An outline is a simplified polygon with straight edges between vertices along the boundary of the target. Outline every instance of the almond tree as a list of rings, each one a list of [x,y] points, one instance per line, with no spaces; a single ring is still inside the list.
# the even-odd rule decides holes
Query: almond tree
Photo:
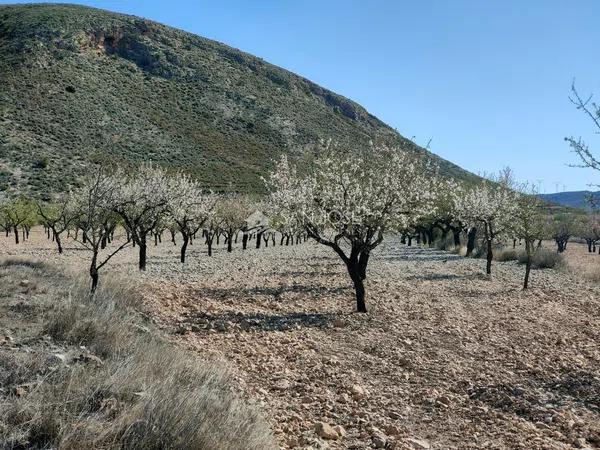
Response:
[[[549,221],[549,228],[552,239],[556,242],[558,253],[563,253],[567,248],[568,241],[576,232],[576,218],[571,214],[564,213],[560,214],[557,214],[551,217]]]
[[[575,105],[576,109],[579,110],[590,119],[592,125],[596,133],[600,133],[600,107],[597,103],[593,101],[593,96],[591,95],[584,99],[580,95],[573,82],[571,89],[571,94],[569,98],[571,102]],[[600,170],[600,159],[593,154],[588,145],[582,138],[576,138],[572,136],[565,138],[573,152],[577,154],[581,161],[581,164],[575,167],[580,167],[591,168],[596,170]]]
[[[91,294],[95,292],[98,284],[100,271],[110,260],[116,254],[128,245],[130,239],[126,240],[117,247],[109,250],[106,254],[102,254],[102,242],[106,240],[107,234],[111,232],[107,223],[115,219],[114,206],[118,198],[118,178],[111,176],[100,171],[86,179],[82,187],[74,193],[72,199],[73,213],[82,232],[81,237],[75,236],[74,240],[92,253],[89,270],[91,281]]]
[[[37,212],[40,217],[42,222],[53,234],[53,240],[56,242],[59,254],[63,253],[61,234],[69,229],[78,219],[74,211],[74,207],[70,195],[62,195],[53,203],[49,204],[37,203]]]
[[[511,222],[512,236],[525,242],[526,256],[526,265],[523,289],[527,289],[528,287],[533,255],[535,251],[535,241],[543,238],[546,232],[546,216],[544,213],[544,205],[538,196],[536,189],[531,185],[525,184],[520,187],[520,193],[517,197],[515,206]]]
[[[231,253],[235,231],[243,228],[247,219],[253,211],[253,205],[246,196],[236,195],[233,194],[222,197],[217,204],[217,214],[220,218],[221,233],[225,236],[227,243],[227,251]]]
[[[169,181],[169,189],[172,193],[171,197],[168,202],[168,211],[169,215],[176,225],[177,230],[181,233],[183,241],[180,252],[180,259],[181,263],[185,263],[187,247],[192,238],[200,228],[204,225],[215,206],[216,196],[209,192],[204,192],[196,181],[184,174],[180,174]],[[174,232],[172,233],[172,239],[175,244]]]
[[[580,227],[579,234],[581,238],[585,239],[588,249],[589,253],[595,252],[596,248],[596,244],[600,238],[600,216],[595,213],[591,213],[581,219],[580,223]]]
[[[483,230],[487,253],[486,274],[490,276],[493,256],[493,242],[510,229],[510,222],[516,210],[516,194],[511,188],[510,174],[506,173],[493,181],[486,180],[469,190],[463,195],[457,198],[457,207],[458,215],[462,221]]]
[[[331,248],[342,260],[354,285],[358,312],[366,312],[364,279],[366,279],[368,262],[371,253],[383,240],[385,232],[404,217],[419,216],[430,211],[433,197],[430,180],[421,164],[400,150],[379,147],[363,151],[348,151],[335,147],[330,147],[317,157],[307,173],[303,174],[283,155],[267,182],[272,204],[281,216],[290,216],[290,220],[297,222],[309,236],[321,244]]]
[[[147,237],[154,230],[161,218],[167,211],[169,196],[174,193],[169,191],[168,177],[164,170],[151,166],[142,166],[134,172],[128,173],[120,172],[114,176],[118,188],[117,197],[112,209],[122,218],[125,227],[129,232],[133,241],[138,247],[139,252],[138,265],[141,271],[146,270],[147,254]]]
[[[14,234],[15,244],[19,244],[19,227],[24,227],[31,224],[34,215],[32,205],[30,201],[24,197],[19,197],[11,201],[6,200],[0,204],[0,214],[7,230],[12,230]]]

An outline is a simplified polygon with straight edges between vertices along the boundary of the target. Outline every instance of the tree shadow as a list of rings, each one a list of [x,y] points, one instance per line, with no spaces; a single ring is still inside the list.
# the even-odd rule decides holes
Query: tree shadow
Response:
[[[442,251],[435,249],[425,248],[406,247],[399,249],[387,249],[378,254],[376,258],[386,261],[415,261],[413,262],[422,261],[441,261],[443,262],[453,260],[458,260],[462,258],[461,256],[455,254]]]
[[[249,332],[254,331],[286,331],[301,328],[322,328],[327,327],[330,321],[335,317],[333,314],[307,313],[267,314],[262,313],[250,314],[246,314],[231,312],[224,312],[226,313],[214,314],[199,313],[188,318],[187,322],[192,325],[200,325],[201,329],[193,331],[207,331],[211,329],[222,332],[228,332],[232,325],[241,330]]]
[[[287,293],[297,293],[312,294],[316,296],[329,295],[340,295],[351,289],[350,286],[332,286],[296,284],[281,286],[262,286],[231,288],[211,288],[205,287],[191,290],[190,294],[195,297],[204,298],[211,300],[220,300],[242,295],[249,296],[267,296],[272,297],[277,300]]]
[[[409,280],[430,281],[438,281],[453,280],[460,279],[469,278],[469,277],[452,274],[424,274],[420,275],[413,275],[405,278]]]

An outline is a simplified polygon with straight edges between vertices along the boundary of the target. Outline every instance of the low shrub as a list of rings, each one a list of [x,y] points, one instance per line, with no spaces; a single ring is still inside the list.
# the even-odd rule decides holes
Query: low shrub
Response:
[[[543,248],[537,248],[534,252],[532,256],[532,268],[537,269],[556,268],[564,263],[564,256],[554,251]],[[527,253],[523,250],[518,253],[518,262],[521,264],[525,264],[527,260]]]
[[[132,306],[140,300],[134,290],[117,283],[103,283],[94,297],[90,297],[88,283],[82,279],[73,286],[59,289],[64,294],[56,300],[60,303],[50,312],[42,334],[50,335],[56,347],[64,349],[64,356],[50,361],[46,346],[22,357],[0,352],[0,383],[5,391],[0,391],[0,448],[53,448],[70,449],[93,448],[164,449],[273,449],[277,447],[268,425],[256,408],[243,402],[234,392],[233,381],[221,362],[206,361],[163,340]],[[16,393],[20,386],[25,386],[25,392]]]
[[[493,257],[494,255],[494,260],[501,262],[503,262],[514,261],[518,259],[518,254],[516,249],[508,248],[503,248],[495,251]]]

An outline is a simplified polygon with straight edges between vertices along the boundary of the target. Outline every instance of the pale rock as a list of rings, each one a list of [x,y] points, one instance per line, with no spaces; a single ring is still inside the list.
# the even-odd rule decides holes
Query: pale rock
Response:
[[[315,431],[320,438],[326,439],[335,440],[340,437],[336,431],[328,424],[323,422],[319,422],[315,424]]]
[[[345,437],[347,433],[345,429],[340,425],[337,425],[333,427],[333,430],[341,437]]]
[[[19,386],[14,389],[14,395],[16,395],[18,397],[22,397],[26,395],[27,394],[27,390],[23,387],[21,386]]]
[[[357,384],[356,384],[351,387],[351,393],[353,398],[357,400],[358,400],[362,399],[366,397],[366,393],[365,389],[361,386]]]
[[[412,446],[413,450],[430,450],[431,446],[429,442],[425,440],[421,439],[411,438],[406,441]]]
[[[273,387],[273,389],[283,391],[289,389],[291,386],[291,382],[286,379],[282,379],[278,381],[277,381]]]

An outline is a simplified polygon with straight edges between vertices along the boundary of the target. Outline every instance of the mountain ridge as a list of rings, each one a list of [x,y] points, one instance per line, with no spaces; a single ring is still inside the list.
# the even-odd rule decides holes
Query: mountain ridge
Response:
[[[323,140],[332,139],[344,144],[364,146],[379,142],[421,155],[439,165],[442,173],[455,178],[474,180],[475,176],[406,139],[357,103],[318,85],[305,78],[227,45],[146,19],[78,5],[61,4],[0,5],[0,190],[44,195],[68,189],[95,163],[128,165],[149,162],[188,172],[197,177],[205,186],[219,190],[261,191],[260,178],[282,152],[297,156],[311,151]]]
[[[539,197],[546,201],[560,205],[569,207],[590,210],[591,206],[589,199],[592,197],[596,205],[600,206],[600,191],[593,191],[586,190],[582,191],[569,191],[546,194],[539,194]]]

